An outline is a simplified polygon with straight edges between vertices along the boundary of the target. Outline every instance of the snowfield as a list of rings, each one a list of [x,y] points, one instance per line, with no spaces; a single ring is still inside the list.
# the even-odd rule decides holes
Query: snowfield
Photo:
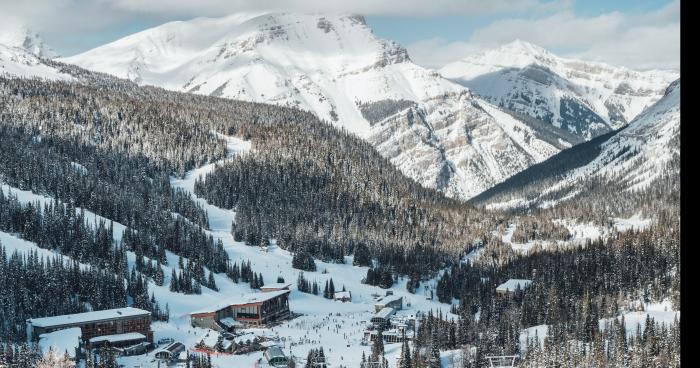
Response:
[[[510,245],[514,251],[526,254],[536,246],[544,248],[551,246],[580,245],[584,245],[589,241],[608,237],[618,232],[624,232],[632,229],[637,230],[642,230],[651,225],[652,219],[643,218],[640,214],[636,214],[628,218],[611,218],[614,222],[613,227],[605,227],[596,225],[592,223],[584,223],[570,219],[557,219],[553,220],[554,224],[565,226],[571,235],[571,238],[565,241],[559,240],[554,241],[550,240],[541,240],[537,239],[524,243],[520,243],[512,241],[512,236],[517,227],[518,223],[511,223],[506,227],[501,236],[501,241],[506,244]],[[499,235],[495,230],[493,235]]]

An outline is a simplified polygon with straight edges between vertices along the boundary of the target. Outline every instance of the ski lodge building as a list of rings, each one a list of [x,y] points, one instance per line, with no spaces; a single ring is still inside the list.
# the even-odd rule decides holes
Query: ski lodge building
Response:
[[[288,299],[290,290],[284,289],[280,290],[259,293],[253,293],[237,298],[233,298],[218,305],[202,310],[191,313],[191,326],[196,327],[207,328],[218,331],[230,331],[232,327],[239,325],[260,326],[275,322],[290,317],[290,312]]]
[[[136,308],[127,307],[123,308],[39,318],[34,318],[26,320],[27,341],[38,341],[41,335],[72,328],[80,328],[82,341],[89,345],[93,344],[100,345],[108,343],[113,347],[120,347],[146,341],[153,342],[153,333],[151,329],[151,312]]]
[[[378,312],[385,308],[392,308],[395,310],[401,310],[403,307],[403,296],[398,296],[390,295],[381,298],[376,301],[374,305],[375,309],[375,312]]]
[[[391,317],[395,314],[395,309],[387,307],[381,310],[374,315],[370,320],[373,325],[377,327],[382,326],[389,326]]]

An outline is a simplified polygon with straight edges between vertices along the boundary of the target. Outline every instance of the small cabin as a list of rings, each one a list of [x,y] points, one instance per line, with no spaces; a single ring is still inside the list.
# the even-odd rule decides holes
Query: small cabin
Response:
[[[507,299],[511,297],[518,291],[523,291],[532,284],[532,281],[527,279],[509,279],[509,280],[500,285],[496,289],[496,298],[499,300]]]
[[[344,302],[351,302],[352,300],[352,296],[350,291],[341,291],[339,292],[335,292],[334,295],[334,300]]]

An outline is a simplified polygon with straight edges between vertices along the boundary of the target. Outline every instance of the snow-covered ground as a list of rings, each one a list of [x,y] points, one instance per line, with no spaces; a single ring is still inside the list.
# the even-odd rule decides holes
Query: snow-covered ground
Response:
[[[323,346],[329,360],[334,367],[359,367],[363,351],[368,355],[371,347],[360,345],[365,323],[374,313],[374,294],[384,295],[386,290],[361,283],[362,278],[366,275],[367,267],[352,266],[352,257],[346,257],[346,264],[335,264],[316,261],[318,272],[304,272],[306,279],[318,281],[321,285],[331,278],[338,291],[344,287],[352,292],[352,302],[346,303],[332,301],[296,290],[296,282],[299,272],[291,267],[292,255],[285,250],[272,246],[266,251],[234,241],[230,231],[235,212],[213,206],[204,199],[195,197],[196,201],[202,205],[209,215],[210,234],[216,239],[221,239],[232,262],[250,261],[254,272],[263,274],[265,282],[274,282],[279,275],[293,285],[290,297],[290,310],[303,315],[271,329],[253,329],[251,333],[277,338],[286,353],[302,359],[312,347]],[[235,284],[221,273],[215,276],[219,292],[202,287],[202,295],[187,295],[169,292],[171,266],[177,267],[178,256],[167,251],[169,266],[163,266],[165,277],[164,286],[158,286],[151,282],[149,288],[163,308],[167,302],[171,314],[169,323],[155,322],[153,326],[155,340],[170,338],[181,341],[191,350],[206,334],[207,330],[190,327],[189,313],[217,303],[224,299],[252,292],[247,283]],[[414,315],[417,311],[440,310],[449,318],[458,318],[449,312],[450,305],[424,298],[427,288],[434,287],[436,280],[422,283],[415,295],[406,290],[407,279],[402,279],[390,289],[393,293],[404,297],[404,310],[397,312],[397,316]],[[217,367],[253,367],[262,356],[261,352],[244,355],[214,355],[213,361]],[[51,251],[40,249],[33,243],[24,241],[9,234],[0,232],[0,240],[10,250],[25,251],[39,249],[40,255],[54,255]],[[173,187],[181,188],[193,194],[194,182],[196,178],[214,169],[218,162],[192,170],[182,179],[172,179]],[[28,191],[23,191],[3,184],[2,189],[5,193],[12,192],[22,203],[35,202],[47,203],[52,198]],[[153,355],[146,355],[118,358],[125,367],[154,366]],[[229,157],[251,150],[250,142],[227,136]],[[400,344],[386,344],[386,357],[393,364],[400,351]],[[115,242],[120,240],[125,226],[115,223],[114,230]],[[85,210],[86,221],[92,223],[103,218]],[[126,256],[131,267],[135,261],[135,255],[131,251]]]
[[[631,230],[642,230],[648,227],[652,223],[651,219],[643,218],[641,214],[635,214],[628,218],[614,218],[614,225],[617,230],[621,232]]]
[[[19,202],[24,203],[39,203],[43,206],[44,205],[53,203],[54,199],[45,195],[38,194],[31,191],[23,190],[16,188],[0,182],[0,190],[6,195],[16,196]],[[98,215],[91,211],[76,207],[76,213],[83,213],[84,217],[85,223],[89,225],[96,225],[103,221],[107,226],[112,222],[114,233],[114,241],[121,241],[123,233],[126,228],[123,224],[116,222]]]
[[[543,324],[541,325],[534,326],[521,330],[519,338],[520,348],[523,353],[527,351],[528,344],[529,340],[537,339],[540,345],[543,346],[544,340],[548,334],[548,325]]]
[[[1,231],[0,232],[0,243],[5,249],[8,257],[15,252],[21,253],[36,252],[39,257],[54,259],[60,253],[41,248],[35,243],[20,238],[16,235]],[[66,256],[61,256],[64,261],[68,261],[71,259]],[[81,264],[82,267],[87,267],[89,265]]]
[[[554,224],[565,226],[571,235],[571,238],[565,241],[540,240],[538,239],[529,241],[525,243],[520,243],[512,241],[512,236],[517,226],[517,222],[508,224],[501,236],[501,240],[506,244],[509,244],[514,251],[524,253],[528,253],[533,247],[537,246],[546,247],[554,245],[585,244],[587,241],[610,236],[616,232],[624,232],[630,230],[642,230],[651,225],[652,219],[642,217],[642,214],[635,214],[628,218],[611,218],[613,225],[612,227],[605,227],[596,225],[592,223],[585,223],[570,219],[557,219],[553,220]],[[493,235],[498,235],[495,231]]]
[[[669,300],[664,300],[663,302],[657,303],[645,303],[643,311],[634,311],[622,313],[620,316],[616,317],[620,321],[624,315],[624,317],[626,332],[629,337],[636,335],[638,325],[642,332],[645,329],[647,316],[650,316],[655,322],[665,324],[668,328],[677,318],[680,322],[680,310],[674,310]],[[606,324],[612,322],[612,318],[600,319],[599,324],[601,329],[604,329]]]
[[[349,303],[337,302],[297,291],[295,285],[299,272],[291,267],[292,255],[285,250],[273,246],[266,251],[234,241],[230,229],[236,212],[211,205],[205,199],[197,197],[193,194],[194,180],[214,169],[219,162],[190,171],[183,179],[172,179],[172,186],[191,192],[195,199],[208,212],[210,228],[208,232],[216,239],[221,239],[232,262],[251,261],[253,271],[262,273],[266,282],[273,282],[279,275],[294,285],[290,297],[290,310],[304,315],[268,330],[252,330],[257,333],[278,337],[284,351],[303,358],[312,347],[323,346],[329,361],[335,366],[359,366],[363,350],[369,354],[369,347],[360,345],[365,323],[373,314],[374,294],[384,295],[385,290],[360,283],[368,268],[352,266],[352,257],[346,257],[346,264],[335,264],[316,261],[318,272],[303,272],[308,280],[316,280],[321,284],[332,278],[337,289],[345,288],[352,291],[353,302]],[[189,327],[188,312],[213,304],[216,300],[251,291],[247,284],[235,284],[222,275],[217,275],[216,282],[221,291],[217,293],[205,288],[202,295],[189,297],[163,290],[156,291],[156,298],[162,303],[168,302],[172,314],[170,324],[158,323],[154,325],[156,340],[163,337],[172,337],[184,342],[191,348],[205,333],[203,329]],[[404,310],[396,314],[400,316],[414,314],[418,311],[439,310],[449,315],[449,305],[424,299],[424,284],[415,295],[406,291],[406,279],[402,279],[390,289],[396,294],[404,297]],[[237,367],[253,367],[263,353],[253,353],[242,356],[217,355],[212,360],[221,367],[235,363]],[[229,156],[247,152],[251,143],[227,136]],[[386,347],[388,357],[392,362],[400,351],[400,344],[391,344]],[[122,358],[122,363],[138,364],[144,357]],[[192,300],[182,303],[184,298]]]
[[[621,312],[619,316],[612,318],[600,319],[599,324],[600,329],[605,329],[607,324],[611,323],[615,318],[621,321],[624,315],[625,325],[625,329],[628,337],[633,337],[636,333],[638,328],[643,332],[645,328],[647,315],[651,317],[656,323],[660,323],[670,327],[676,318],[680,322],[680,310],[674,310],[669,299],[658,303],[644,303],[644,311]],[[548,334],[548,325],[544,324],[531,327],[521,330],[520,337],[520,343],[521,351],[525,352],[527,349],[528,341],[537,338],[542,347],[544,340]]]
[[[510,223],[501,236],[502,243],[509,244],[514,251],[522,253],[527,253],[536,246],[546,248],[554,245],[583,244],[588,240],[596,239],[602,236],[606,236],[609,232],[605,229],[591,224],[585,224],[570,220],[561,220],[557,219],[554,223],[565,226],[573,237],[565,241],[559,240],[543,240],[537,239],[529,241],[525,243],[520,243],[512,241],[513,234],[517,227],[517,223]]]

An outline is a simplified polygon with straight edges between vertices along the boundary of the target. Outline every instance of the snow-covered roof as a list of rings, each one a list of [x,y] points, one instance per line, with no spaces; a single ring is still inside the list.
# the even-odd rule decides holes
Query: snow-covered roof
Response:
[[[495,290],[501,292],[514,291],[518,289],[518,288],[523,289],[529,286],[533,281],[526,279],[509,279],[509,280],[500,285]]]
[[[351,292],[349,291],[339,291],[341,292],[336,292],[334,293],[334,297],[335,299],[346,298],[351,298]]]
[[[78,324],[95,321],[115,319],[127,317],[144,316],[150,316],[151,312],[136,308],[127,307],[125,308],[121,308],[97,311],[49,317],[27,319],[29,320],[26,321],[35,327],[54,327],[68,325]]]
[[[89,339],[90,343],[104,342],[108,342],[112,343],[137,340],[145,340],[147,337],[140,333],[133,332],[131,333],[127,333],[111,335],[99,336]]]
[[[290,290],[279,290],[275,291],[256,293],[252,293],[239,297],[230,298],[217,304],[207,308],[191,312],[191,314],[210,313],[215,312],[228,307],[233,306],[257,303],[261,303],[265,301],[270,300],[285,294],[290,293]]]
[[[402,302],[402,296],[395,295],[392,295],[388,296],[378,299],[376,304],[382,304],[384,305],[401,300]]]
[[[51,347],[58,354],[62,354],[67,351],[71,358],[75,358],[76,349],[79,345],[82,334],[80,327],[74,327],[40,335],[39,340],[39,346],[42,352],[46,353]]]
[[[265,284],[264,286],[260,287],[261,290],[272,289],[288,289],[291,285],[291,283],[273,283],[271,284]]]
[[[283,351],[280,347],[275,345],[268,348],[266,350],[264,354],[268,361],[274,358],[284,358],[286,357]]]
[[[166,356],[170,357],[174,354],[180,354],[185,353],[185,346],[183,343],[179,342],[173,342],[168,345],[155,351],[154,350],[154,355],[158,356],[159,355],[163,355],[164,352]]]
[[[395,312],[395,310],[394,309],[389,307],[385,307],[375,314],[374,318],[378,318],[387,319],[392,316]]]

